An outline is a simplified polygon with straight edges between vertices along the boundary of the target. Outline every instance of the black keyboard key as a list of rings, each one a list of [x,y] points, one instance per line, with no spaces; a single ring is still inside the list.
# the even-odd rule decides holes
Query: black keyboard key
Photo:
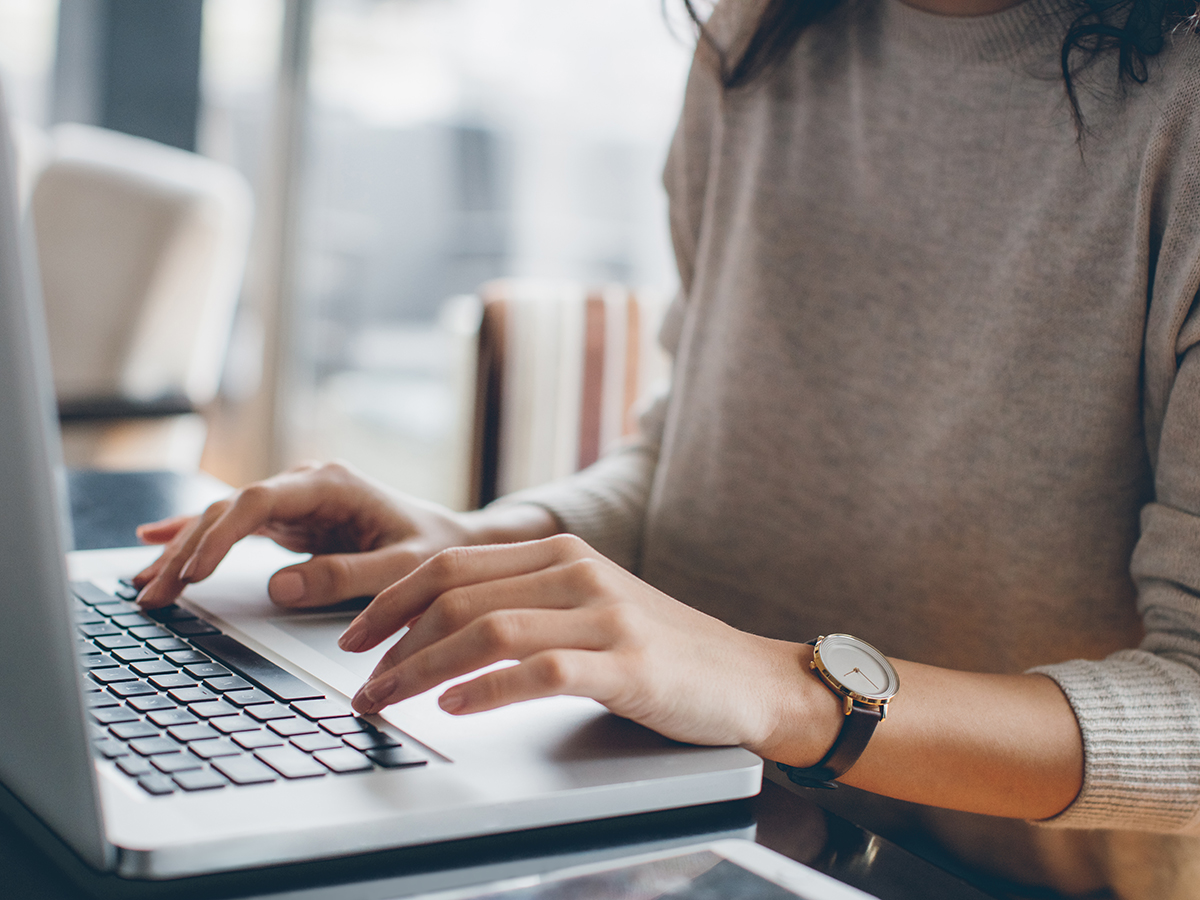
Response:
[[[85,635],[89,637],[99,637],[102,635],[117,635],[121,634],[121,629],[117,626],[107,620],[93,624],[85,625],[77,625],[80,635]]]
[[[89,625],[102,623],[108,621],[104,616],[85,606],[81,606],[73,612],[73,618],[76,625]]]
[[[207,725],[202,723],[195,724],[179,725],[168,728],[169,734],[175,739],[186,743],[220,738],[219,732]]]
[[[276,702],[275,698],[258,689],[250,689],[246,690],[232,691],[224,694],[223,699],[239,707],[245,707],[260,704],[267,704]]]
[[[100,636],[95,639],[95,643],[99,646],[107,650],[138,646],[137,639],[129,635],[123,633],[116,635]]]
[[[176,605],[173,605],[145,612],[153,620],[160,622],[187,621],[194,620],[198,618],[192,613]]]
[[[213,690],[222,692],[241,691],[253,688],[253,685],[242,677],[233,675],[208,678],[204,683]]]
[[[320,777],[326,774],[326,769],[307,755],[292,747],[283,746],[279,747],[263,749],[256,752],[257,758],[288,779],[296,779],[316,777]]]
[[[202,686],[171,689],[169,692],[170,696],[179,702],[187,704],[218,700],[220,695],[208,690]]]
[[[114,635],[122,633],[121,629],[117,626],[107,621],[101,621],[100,623],[90,624],[79,624],[77,627],[79,632],[89,637],[95,637],[107,635]]]
[[[344,739],[345,743],[361,751],[366,751],[372,749],[400,746],[400,742],[390,736],[377,731],[347,734]]]
[[[161,771],[169,774],[182,771],[202,768],[203,764],[200,760],[188,753],[177,753],[158,755],[151,758],[152,764]]]
[[[78,600],[90,606],[100,603],[108,603],[113,601],[113,596],[102,590],[90,582],[73,581],[70,585],[72,591]]]
[[[127,740],[138,738],[159,736],[159,729],[151,723],[142,721],[115,724],[109,730],[118,737]]]
[[[172,636],[170,632],[160,626],[151,624],[151,625],[130,628],[129,633],[141,640],[148,641],[155,639],[171,638]]]
[[[194,678],[201,679],[206,679],[232,675],[231,671],[223,666],[216,663],[207,662],[194,665],[190,665],[185,668],[185,672]]]
[[[238,709],[220,700],[194,703],[189,706],[189,709],[196,715],[203,718],[211,718],[225,716],[232,716],[238,714]]]
[[[140,711],[145,712],[155,710],[175,709],[177,706],[170,698],[160,695],[146,695],[148,696],[136,697],[129,699],[129,705]]]
[[[131,697],[158,693],[157,688],[150,684],[140,681],[125,681],[116,683],[109,685],[109,690],[118,696],[123,697]]]
[[[371,724],[360,718],[347,716],[343,717],[321,720],[320,727],[332,734],[341,736],[357,732],[370,732],[375,730]]]
[[[104,725],[109,725],[136,720],[140,718],[136,712],[123,706],[119,707],[94,709],[89,711],[90,716],[97,722]]]
[[[128,756],[129,751],[122,742],[111,738],[108,738],[97,741],[95,741],[93,745],[96,752],[107,758],[111,759]]]
[[[138,784],[149,793],[153,795],[167,795],[175,792],[175,783],[168,777],[161,774],[154,773],[145,775],[138,779]]]
[[[246,708],[245,712],[258,721],[264,722],[294,717],[295,713],[286,705],[276,703],[250,706]]]
[[[154,675],[173,674],[178,672],[177,667],[164,659],[154,658],[149,660],[140,662],[133,663],[130,668],[142,675],[147,676]]]
[[[91,606],[95,611],[108,617],[139,612],[137,605],[109,597],[109,602],[102,604],[98,603]]]
[[[160,653],[169,653],[173,651],[181,651],[190,649],[186,643],[177,638],[169,637],[167,638],[158,638],[147,641],[148,645]]]
[[[424,765],[428,762],[423,756],[407,747],[401,746],[370,749],[365,751],[365,755],[378,765],[385,768],[393,768],[414,767]]]
[[[102,691],[97,691],[84,696],[84,704],[86,708],[93,709],[120,705],[121,701],[112,695]]]
[[[317,751],[312,756],[332,771],[339,774],[366,771],[373,769],[373,763],[359,752],[349,748],[343,748],[325,751]]]
[[[151,683],[164,690],[197,686],[197,682],[189,676],[179,672],[172,672],[172,673],[153,676],[149,679]]]
[[[188,621],[170,621],[167,626],[178,635],[188,637],[204,635],[217,635],[221,634],[220,630],[199,618]]]
[[[115,649],[112,655],[125,663],[149,661],[159,659],[158,654],[145,646],[139,645],[130,647]]]
[[[149,760],[141,757],[133,756],[127,756],[117,761],[117,766],[128,775],[134,777],[155,772]]]
[[[343,742],[340,738],[321,732],[311,734],[301,735],[292,738],[290,742],[300,749],[309,753],[319,750],[337,749],[343,746]]]
[[[112,656],[102,653],[93,653],[81,657],[80,662],[81,666],[86,669],[94,669],[119,666]]]
[[[153,621],[141,613],[126,613],[128,614],[117,615],[112,617],[111,621],[115,624],[123,628],[131,628],[154,625]]]
[[[217,772],[208,769],[182,772],[174,776],[175,782],[186,791],[198,791],[222,788],[228,784],[227,780]]]
[[[216,758],[242,755],[243,749],[227,738],[218,738],[210,740],[194,742],[189,745],[189,749],[199,757],[207,760]]]
[[[234,715],[213,718],[209,720],[209,724],[224,733],[229,734],[241,731],[257,730],[259,726],[257,722],[243,715]]]
[[[324,698],[324,694],[226,635],[197,636],[192,642],[199,648],[258,684],[281,700],[292,701]]]
[[[263,730],[234,733],[232,739],[239,745],[246,749],[251,750],[273,746],[280,746],[284,743],[280,737],[272,732]]]
[[[187,710],[179,708],[152,712],[147,716],[150,720],[161,727],[166,728],[171,726],[195,724],[198,722],[197,717]]]
[[[271,720],[267,723],[269,728],[281,736],[290,737],[317,732],[317,727],[311,721],[298,717]]]
[[[136,739],[129,742],[129,746],[141,756],[151,756],[163,753],[177,752],[181,750],[181,745],[170,738],[161,736]]]
[[[112,594],[120,599],[131,601],[135,600],[138,595],[139,591],[132,583],[125,580],[122,580]]]
[[[167,657],[170,661],[179,665],[186,665],[204,663],[208,662],[209,658],[205,655],[197,651],[190,649],[168,653]]]
[[[226,758],[214,760],[212,765],[232,782],[241,785],[264,783],[276,781],[276,776],[273,770],[252,757],[247,756]]]
[[[123,666],[117,666],[113,668],[95,668],[89,672],[91,678],[102,684],[113,684],[116,682],[135,682],[138,678],[137,672],[132,672]]]
[[[316,700],[298,701],[293,704],[294,708],[309,718],[316,720],[347,716],[352,713],[345,705],[326,699]]]

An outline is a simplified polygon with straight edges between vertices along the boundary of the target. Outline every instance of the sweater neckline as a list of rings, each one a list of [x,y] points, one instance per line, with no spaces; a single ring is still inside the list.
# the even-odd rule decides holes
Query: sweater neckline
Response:
[[[892,39],[930,59],[938,58],[957,63],[988,62],[1017,58],[1059,47],[1072,16],[1065,0],[1025,0],[1017,5],[996,13],[966,17],[940,15],[915,8],[897,0],[882,0],[883,29]]]

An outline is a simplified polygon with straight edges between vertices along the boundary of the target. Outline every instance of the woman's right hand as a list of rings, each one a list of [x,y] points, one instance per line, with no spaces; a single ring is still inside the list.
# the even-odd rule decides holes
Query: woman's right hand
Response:
[[[240,490],[227,499],[214,503],[199,516],[176,517],[141,526],[137,536],[147,543],[167,545],[159,558],[134,578],[139,604],[148,609],[171,605],[187,584],[207,579],[236,542],[251,534],[265,535],[289,550],[314,554],[310,560],[280,570],[269,580],[270,599],[285,607],[323,606],[364,595],[374,596],[441,550],[454,546],[515,541],[547,536],[559,530],[552,514],[537,506],[516,506],[459,514],[443,507],[400,494],[370,480],[341,463],[306,464]]]

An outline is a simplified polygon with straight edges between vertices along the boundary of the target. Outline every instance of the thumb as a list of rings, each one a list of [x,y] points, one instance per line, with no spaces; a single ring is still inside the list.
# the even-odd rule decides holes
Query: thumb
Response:
[[[268,588],[272,601],[281,607],[301,608],[325,606],[362,596],[373,597],[415,568],[421,560],[412,550],[399,544],[368,552],[315,555],[308,561],[282,569],[271,577]]]

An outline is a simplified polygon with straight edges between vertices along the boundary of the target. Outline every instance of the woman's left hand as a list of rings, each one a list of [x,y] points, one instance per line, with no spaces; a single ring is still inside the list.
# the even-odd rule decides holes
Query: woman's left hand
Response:
[[[677,740],[707,745],[742,745],[769,756],[775,746],[795,765],[814,764],[830,746],[840,724],[831,694],[806,673],[810,647],[746,634],[670,598],[597,553],[577,537],[560,535],[528,543],[449,549],[438,554],[382,593],[357,617],[340,640],[343,649],[356,652],[371,649],[408,624],[410,630],[388,651],[353,701],[358,712],[368,714],[501,660],[517,660],[517,665],[491,671],[447,689],[438,702],[448,712],[464,715],[534,698],[564,694],[594,698],[612,711]]]

